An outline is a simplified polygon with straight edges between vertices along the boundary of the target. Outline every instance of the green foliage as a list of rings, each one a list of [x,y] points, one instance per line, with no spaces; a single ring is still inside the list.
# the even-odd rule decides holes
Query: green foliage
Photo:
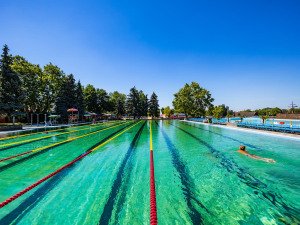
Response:
[[[35,65],[30,63],[24,58],[20,56],[16,56],[13,58],[13,62],[11,66],[12,70],[18,74],[20,78],[22,84],[21,87],[23,95],[23,101],[24,111],[27,112],[36,112],[39,104],[40,98],[39,99],[40,94],[39,90],[40,86],[39,78],[42,74],[42,69],[38,66],[40,65]]]
[[[281,113],[282,113],[282,110],[277,107],[275,108],[265,108],[256,110],[256,112],[257,112],[259,116],[265,116],[263,115],[272,116],[276,116],[276,114]]]
[[[138,103],[139,111],[138,109],[139,113],[139,116],[147,116],[148,110],[148,99],[147,95],[144,94],[143,91],[139,91],[139,105]]]
[[[172,109],[168,106],[164,108],[163,114],[168,118],[172,115],[174,114],[174,110]]]
[[[148,100],[147,95],[144,94],[143,91],[139,91],[135,88],[137,87],[134,87],[130,89],[130,92],[127,97],[126,104],[126,111],[129,116],[133,116],[135,118],[139,118],[142,116],[147,116],[148,110]]]
[[[176,93],[174,95],[173,105],[175,109],[176,112],[180,113],[184,113],[191,116],[196,117],[204,116],[207,109],[211,107],[214,100],[211,96],[210,92],[207,90],[201,87],[198,83],[194,82],[190,83],[192,84],[187,84]]]
[[[159,111],[160,113],[159,107],[157,94],[156,96],[155,92],[153,92],[150,98],[149,105],[149,115],[152,117],[159,117]]]
[[[233,111],[229,109],[229,107],[224,105],[224,104],[221,105],[213,107],[213,108],[211,112],[214,118],[218,118],[216,119],[227,117],[229,118],[230,117],[233,115]]]
[[[97,94],[96,90],[94,86],[90,84],[89,84],[85,87],[84,92],[84,99],[85,103],[86,111],[93,112],[97,112],[98,110],[97,102],[98,104],[97,98]]]
[[[3,52],[1,56],[0,65],[0,113],[8,115],[8,118],[14,112],[21,110],[23,108],[22,103],[23,97],[23,93],[21,87],[21,81],[18,74],[12,69],[13,57],[9,53],[9,49],[7,45],[4,45],[3,50]]]
[[[66,122],[68,120],[68,116],[67,109],[74,107],[75,107],[76,103],[76,86],[74,76],[71,74],[64,78],[58,91],[57,97],[55,103],[56,114],[61,115],[61,120]]]
[[[39,112],[43,112],[45,113],[49,112],[53,110],[55,101],[58,95],[58,93],[64,81],[65,75],[63,71],[57,66],[54,65],[50,63],[45,66],[41,77],[40,78],[40,105]]]
[[[226,115],[226,107],[225,109],[224,105],[219,105],[221,106],[215,106],[213,110],[212,109],[213,117],[219,119],[225,116],[223,115]]]
[[[261,118],[263,123],[265,123],[265,120],[269,118],[269,116],[265,115],[261,115],[260,118]]]
[[[110,93],[110,103],[112,110],[113,113],[117,115],[117,117],[120,117],[125,114],[125,109],[126,95],[118,92],[116,91],[112,92],[114,93]]]
[[[83,86],[82,86],[80,81],[78,81],[75,88],[75,108],[77,108],[79,113],[79,117],[82,118],[83,118],[84,113],[85,105],[84,99]]]
[[[133,116],[135,120],[135,118],[140,117],[140,108],[139,110],[140,102],[140,94],[136,87],[134,87],[130,89],[130,92],[127,97],[126,106],[126,111],[129,116]]]
[[[300,108],[293,108],[295,109],[290,109],[289,112],[291,113],[300,114]]]
[[[101,114],[107,111],[111,111],[110,108],[109,96],[107,92],[103,89],[98,89],[96,90],[97,98],[97,108],[96,112],[100,114]]]
[[[135,87],[131,89],[126,101],[126,95],[118,92],[114,92],[109,95],[104,89],[97,89],[93,86],[89,84],[84,89],[79,80],[77,84],[72,74],[67,76],[59,67],[50,63],[46,65],[41,69],[39,65],[32,64],[24,58],[20,56],[12,57],[9,53],[9,48],[5,45],[1,56],[0,67],[0,113],[9,116],[13,114],[24,112],[29,116],[30,113],[48,113],[54,111],[61,116],[62,121],[67,121],[68,116],[67,109],[73,107],[78,109],[79,115],[83,115],[85,110],[98,113],[113,112],[119,117],[125,114],[125,107],[128,114],[136,118],[147,115],[148,111],[148,97],[142,90],[138,91]],[[159,116],[159,112],[157,96],[153,93],[151,101],[151,115],[155,116]]]

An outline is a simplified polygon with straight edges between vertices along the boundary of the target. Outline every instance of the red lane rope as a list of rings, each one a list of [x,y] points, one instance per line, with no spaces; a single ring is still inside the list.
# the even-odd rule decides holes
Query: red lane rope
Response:
[[[47,176],[43,178],[31,185],[19,192],[13,196],[4,201],[0,203],[0,208],[1,208],[18,198],[26,193],[38,185],[42,183],[55,175],[73,164],[78,161],[92,152],[92,150],[89,151],[83,154],[67,164],[61,167],[57,170]]]
[[[100,147],[106,144],[110,141],[111,141],[128,130],[140,123],[141,122],[138,122],[124,130],[120,133],[114,136],[113,137],[94,148],[90,150],[79,156],[70,162],[66,164],[50,174],[31,185],[19,192],[11,197],[0,203],[0,208],[4,207],[6,205],[15,200],[29,191],[45,181],[49,179],[63,170],[70,166],[76,162],[80,160]]]
[[[19,156],[25,155],[30,153],[33,151],[26,151],[28,152],[23,152],[23,153],[11,156],[6,158],[0,159],[0,162],[5,161],[10,159],[15,158]]]
[[[150,224],[153,225],[157,225],[157,216],[156,199],[155,183],[154,168],[153,152],[151,149],[150,154]]]

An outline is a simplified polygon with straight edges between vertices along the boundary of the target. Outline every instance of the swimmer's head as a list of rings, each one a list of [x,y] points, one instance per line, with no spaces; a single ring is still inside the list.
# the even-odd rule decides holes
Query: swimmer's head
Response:
[[[246,146],[242,145],[241,144],[239,150],[245,151],[246,150]]]

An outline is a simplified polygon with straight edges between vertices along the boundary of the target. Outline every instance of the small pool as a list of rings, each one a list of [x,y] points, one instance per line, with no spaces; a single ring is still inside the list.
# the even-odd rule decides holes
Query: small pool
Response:
[[[2,202],[80,156],[93,149],[90,153],[55,175],[25,193],[0,209],[0,224],[150,224],[149,158],[150,122],[152,128],[158,224],[300,224],[300,140],[244,132],[206,125],[176,121],[130,121],[81,126],[57,130],[46,133],[42,132],[10,139],[0,139],[0,202]],[[237,153],[240,144],[245,145],[250,153],[276,160],[275,165],[254,160]]]

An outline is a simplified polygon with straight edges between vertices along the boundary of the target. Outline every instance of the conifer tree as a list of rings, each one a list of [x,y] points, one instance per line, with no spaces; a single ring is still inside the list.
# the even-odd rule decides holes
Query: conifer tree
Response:
[[[23,95],[21,87],[21,81],[18,75],[15,71],[13,71],[11,67],[13,60],[12,56],[9,53],[9,49],[7,45],[4,45],[3,50],[3,52],[1,56],[0,65],[0,93],[0,112],[5,114],[10,118],[11,114],[21,110],[22,108],[22,103]]]
[[[134,120],[135,119],[140,116],[140,110],[139,108],[140,98],[138,90],[137,91],[136,87],[134,87],[130,89],[130,92],[127,97],[126,106],[126,111],[129,116],[133,116]]]
[[[58,91],[58,92],[55,104],[56,112],[57,114],[61,115],[61,119],[64,121],[67,121],[68,117],[68,115],[67,110],[70,108],[75,107],[76,101],[76,88],[74,76],[71,74],[64,78],[62,83]]]
[[[151,117],[159,117],[160,110],[159,108],[158,99],[157,95],[153,92],[150,98],[149,105],[149,113]]]
[[[75,92],[75,106],[78,110],[79,114],[79,116],[81,119],[84,114],[85,104],[84,106],[84,101],[83,86],[82,86],[80,81],[78,81],[76,85]]]
[[[147,95],[145,95],[143,91],[140,90],[139,93],[139,116],[147,116],[148,110],[148,99]]]

